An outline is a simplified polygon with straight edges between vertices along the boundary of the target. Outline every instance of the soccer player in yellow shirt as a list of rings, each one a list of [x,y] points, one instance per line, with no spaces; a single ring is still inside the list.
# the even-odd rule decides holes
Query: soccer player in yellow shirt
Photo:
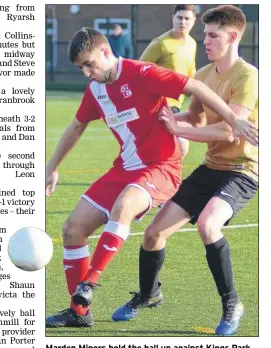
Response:
[[[190,77],[194,77],[196,70],[196,61],[195,63],[197,45],[195,40],[189,34],[195,23],[196,20],[195,5],[175,5],[172,18],[172,29],[153,39],[149,46],[145,50],[139,60],[153,62],[163,67],[173,71]],[[174,113],[180,112],[186,95],[181,94],[178,100],[168,98],[168,104]],[[178,136],[178,140],[180,145],[182,160],[186,156],[189,150],[189,140]]]
[[[178,136],[183,136],[192,140],[208,142],[208,149],[203,163],[187,178],[183,181],[178,191],[173,198],[164,205],[145,232],[143,244],[140,250],[139,268],[140,272],[140,292],[124,305],[115,311],[112,319],[119,320],[128,320],[136,316],[138,309],[157,306],[162,303],[163,298],[158,279],[158,274],[164,262],[166,241],[169,236],[182,227],[188,222],[197,223],[198,232],[205,246],[207,262],[216,284],[217,290],[222,300],[222,317],[216,329],[216,335],[232,335],[237,331],[244,312],[244,308],[236,292],[234,285],[229,245],[221,230],[223,225],[227,225],[234,215],[252,199],[258,189],[258,151],[241,136],[237,142],[229,134],[220,131],[228,127],[219,116],[192,96],[188,112],[179,114],[174,117],[170,109],[164,109],[161,114],[161,119],[165,121],[169,131]],[[204,25],[205,38],[204,43],[208,57],[213,62],[199,70],[196,74],[195,78],[203,82],[219,95],[240,118],[247,119],[257,126],[258,120],[258,70],[238,56],[238,46],[246,26],[246,17],[240,9],[231,5],[222,5],[204,12],[201,19]],[[221,133],[221,140],[217,140],[217,133]],[[207,123],[205,127],[201,126]]]

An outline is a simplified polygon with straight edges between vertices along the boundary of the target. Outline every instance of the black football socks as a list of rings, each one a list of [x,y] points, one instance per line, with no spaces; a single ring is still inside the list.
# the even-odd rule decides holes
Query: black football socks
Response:
[[[230,253],[229,244],[224,237],[214,243],[205,246],[206,250],[206,256],[209,267],[211,271],[216,284],[219,295],[221,296],[223,300],[237,299],[237,295],[234,286],[232,268]]]
[[[159,288],[158,275],[161,269],[165,259],[165,247],[161,250],[157,251],[145,251],[141,245],[139,256],[139,274],[140,292],[141,298],[146,299],[151,298],[153,294],[155,294]]]

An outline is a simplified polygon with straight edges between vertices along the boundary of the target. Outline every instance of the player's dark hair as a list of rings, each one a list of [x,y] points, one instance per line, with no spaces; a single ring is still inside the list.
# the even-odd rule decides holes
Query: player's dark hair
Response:
[[[109,46],[110,48],[110,45],[106,37],[98,31],[91,28],[85,27],[83,27],[72,36],[72,38],[69,43],[68,48],[68,56],[71,62],[74,63],[79,55],[81,53],[87,51],[91,52],[94,48],[103,43]]]
[[[196,16],[196,12],[195,5],[177,5],[174,7],[173,14],[174,15],[179,11],[192,11]]]
[[[202,23],[205,24],[215,23],[220,25],[221,27],[224,26],[228,26],[233,27],[237,29],[241,32],[241,35],[244,31],[246,26],[246,19],[245,15],[242,11],[242,10],[235,6],[231,5],[220,5],[220,6],[207,10],[206,12],[202,14],[201,19]]]

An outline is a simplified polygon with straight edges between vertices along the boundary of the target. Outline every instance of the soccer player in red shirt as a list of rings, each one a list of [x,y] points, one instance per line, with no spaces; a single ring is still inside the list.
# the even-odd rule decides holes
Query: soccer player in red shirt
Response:
[[[48,197],[54,190],[57,180],[57,167],[74,146],[90,122],[101,118],[110,129],[120,145],[120,152],[111,169],[94,183],[84,194],[65,223],[63,229],[64,256],[63,261],[66,278],[71,300],[70,308],[48,317],[46,321],[46,327],[81,326],[93,326],[93,317],[89,309],[92,299],[92,293],[102,273],[123,245],[129,234],[131,220],[142,217],[152,208],[169,200],[177,190],[180,183],[180,156],[179,147],[175,137],[168,132],[165,125],[158,118],[158,112],[166,103],[166,97],[178,98],[180,94],[193,94],[203,103],[219,114],[232,126],[234,132],[245,134],[251,142],[255,142],[255,131],[249,121],[239,120],[229,107],[206,86],[200,82],[149,63],[135,61],[115,57],[105,36],[91,28],[82,28],[72,37],[68,50],[70,59],[90,80],[85,92],[80,106],[75,117],[62,136],[54,153],[48,163],[46,174],[46,193]],[[105,227],[91,260],[89,255],[88,237],[104,223]]]

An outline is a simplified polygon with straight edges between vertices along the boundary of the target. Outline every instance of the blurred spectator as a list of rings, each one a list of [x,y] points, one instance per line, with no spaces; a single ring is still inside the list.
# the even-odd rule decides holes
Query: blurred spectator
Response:
[[[183,4],[174,6],[172,21],[172,28],[158,37],[154,38],[147,48],[145,50],[140,58],[140,60],[153,62],[163,67],[178,73],[192,77],[193,77],[196,71],[196,53],[197,45],[195,40],[190,36],[190,32],[194,25],[196,20],[196,16],[195,5],[187,5]],[[174,113],[180,112],[185,98],[185,96],[181,95],[178,100],[168,98],[168,103]],[[189,141],[183,138],[178,137],[182,156],[182,160],[188,154],[189,148]]]
[[[131,42],[127,36],[122,33],[122,27],[118,24],[114,25],[114,30],[113,34],[108,37],[108,40],[111,46],[113,52],[116,57],[120,57],[119,56],[132,59],[133,57],[133,47]]]

